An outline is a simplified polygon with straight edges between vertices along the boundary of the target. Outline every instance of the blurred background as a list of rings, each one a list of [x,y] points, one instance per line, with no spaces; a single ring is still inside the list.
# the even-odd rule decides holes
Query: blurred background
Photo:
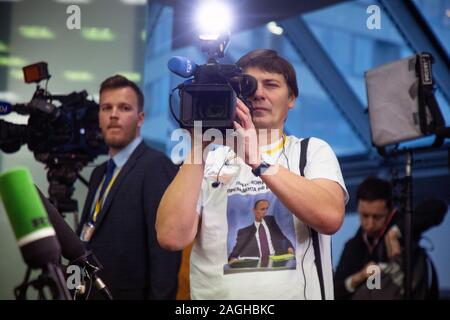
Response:
[[[360,221],[356,213],[355,188],[366,176],[376,175],[390,180],[394,171],[403,173],[402,159],[395,164],[380,157],[371,142],[364,72],[380,65],[424,51],[432,53],[437,63],[433,65],[436,84],[436,97],[446,123],[450,126],[450,0],[376,1],[302,0],[246,1],[228,0],[234,14],[230,45],[222,62],[233,63],[244,53],[257,48],[270,48],[276,50],[293,64],[297,73],[300,93],[295,107],[290,112],[286,126],[287,133],[302,137],[314,136],[326,140],[337,154],[351,198],[343,226],[333,237],[333,261],[337,264],[344,244],[357,230]],[[187,56],[200,65],[207,61],[195,39],[195,27],[190,25],[198,1],[164,0],[42,0],[36,1],[26,0],[10,1],[0,0],[0,100],[16,103],[25,103],[31,99],[36,86],[23,82],[22,66],[41,61],[47,62],[51,76],[47,89],[54,94],[66,94],[85,89],[97,103],[99,84],[109,76],[119,73],[138,83],[144,91],[146,120],[142,134],[149,145],[168,154],[177,141],[170,141],[171,132],[179,126],[170,115],[168,100],[169,91],[183,80],[167,71],[167,61],[174,55]],[[442,147],[417,154],[413,170],[414,203],[433,195],[450,201],[450,145],[447,140]],[[21,282],[26,270],[4,208],[0,205],[0,299],[14,299],[13,288]],[[436,265],[442,297],[450,297],[450,214],[442,224],[426,232],[425,246]],[[48,187],[45,167],[24,144],[16,153],[0,152],[0,173],[20,164],[29,168],[37,185],[45,192]],[[72,11],[66,12],[70,5],[78,5],[81,29],[70,30],[66,25]],[[77,180],[74,196],[80,212],[88,189]],[[380,15],[380,28],[369,28],[367,21],[374,12],[367,8],[376,5]],[[19,124],[27,124],[27,116],[12,113],[0,119]],[[100,155],[80,173],[87,180],[93,167],[106,159]],[[430,137],[401,144],[410,147],[430,144]],[[69,212],[65,218],[73,227],[73,217]]]

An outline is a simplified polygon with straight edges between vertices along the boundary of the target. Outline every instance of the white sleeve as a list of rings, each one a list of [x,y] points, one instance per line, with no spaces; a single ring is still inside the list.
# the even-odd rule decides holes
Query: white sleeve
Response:
[[[203,196],[204,188],[203,186],[205,182],[204,179],[203,179],[201,188],[198,199],[197,203],[196,210],[199,216],[201,216],[203,204]]]
[[[322,140],[317,138],[311,138],[308,145],[307,162],[305,169],[305,177],[309,179],[325,178],[337,182],[342,188],[345,194],[345,203],[348,202],[349,197],[343,178],[339,163],[335,154],[329,144]]]

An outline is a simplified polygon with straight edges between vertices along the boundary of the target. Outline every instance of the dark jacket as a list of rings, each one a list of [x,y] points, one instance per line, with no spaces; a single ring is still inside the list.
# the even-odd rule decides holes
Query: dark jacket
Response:
[[[339,300],[351,298],[352,294],[345,287],[345,280],[351,275],[361,270],[368,262],[373,261],[376,263],[384,262],[388,261],[387,253],[383,238],[381,238],[371,254],[369,251],[363,239],[362,230],[360,227],[355,236],[346,243],[334,276],[335,295],[335,299]]]
[[[156,236],[155,223],[157,209],[161,198],[177,171],[176,166],[163,154],[148,147],[142,141],[134,151],[121,170],[110,190],[97,220],[95,232],[88,246],[94,253],[103,266],[103,270],[98,274],[110,288],[115,299],[175,299],[177,287],[177,277],[180,261],[180,253],[166,251],[159,246]],[[83,224],[88,220],[96,192],[102,180],[106,170],[106,162],[94,169],[90,179],[88,192],[83,212],[77,233],[80,234]]]

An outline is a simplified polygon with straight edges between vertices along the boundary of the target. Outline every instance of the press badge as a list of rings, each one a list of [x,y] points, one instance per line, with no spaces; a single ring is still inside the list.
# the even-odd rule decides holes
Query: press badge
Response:
[[[84,242],[89,242],[93,235],[95,228],[95,226],[90,222],[84,224],[80,237],[80,240]]]

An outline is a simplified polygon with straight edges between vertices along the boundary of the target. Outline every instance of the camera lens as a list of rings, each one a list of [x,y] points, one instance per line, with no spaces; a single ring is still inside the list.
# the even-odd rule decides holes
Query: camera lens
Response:
[[[214,92],[202,92],[200,98],[200,95],[196,96],[194,100],[194,108],[197,112],[197,119],[202,120],[225,120],[228,118],[229,101],[229,92],[220,92],[216,91]]]

